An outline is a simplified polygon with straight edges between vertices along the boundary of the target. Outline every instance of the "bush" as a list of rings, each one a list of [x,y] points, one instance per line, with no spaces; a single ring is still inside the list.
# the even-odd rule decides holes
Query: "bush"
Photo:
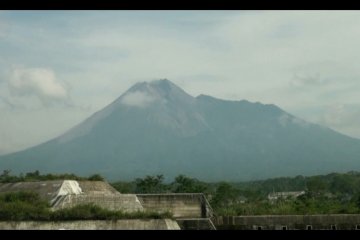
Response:
[[[155,219],[172,218],[172,213],[168,212],[161,213],[148,211],[143,211],[129,212],[131,213],[120,211],[113,211],[106,209],[100,207],[93,204],[85,204],[83,205],[79,205],[72,208],[58,210],[52,213],[51,219],[56,221],[57,220],[106,220],[129,219]]]
[[[30,192],[16,192],[12,193],[0,194],[0,220],[45,220],[49,219],[49,215],[50,211],[49,208],[49,204],[45,201],[41,200],[37,193]]]
[[[73,220],[106,220],[129,219],[155,219],[172,218],[172,214],[169,212],[162,213],[142,211],[128,213],[121,211],[111,211],[92,204],[80,205],[71,208],[54,211],[51,211],[47,202],[41,200],[38,194],[31,192],[18,192],[14,193],[0,194],[0,220],[5,221],[17,221],[32,220],[43,221],[48,220],[52,221]]]
[[[104,181],[104,179],[101,175],[97,174],[93,174],[95,175],[91,175],[91,176],[87,178],[87,180],[92,181]]]

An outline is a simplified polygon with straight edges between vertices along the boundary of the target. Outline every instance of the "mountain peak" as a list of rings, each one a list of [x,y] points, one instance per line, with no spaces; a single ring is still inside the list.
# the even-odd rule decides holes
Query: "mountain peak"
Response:
[[[149,82],[150,85],[161,87],[170,87],[171,85],[176,86],[176,85],[167,79],[161,79],[157,80],[154,80]]]
[[[158,79],[160,80],[155,80],[148,82],[139,82],[131,87],[120,97],[120,101],[128,105],[127,103],[137,102],[142,99],[145,99],[147,103],[153,102],[156,100],[162,100],[163,102],[170,101],[178,102],[189,101],[194,101],[194,98],[188,94],[183,90],[179,87],[167,79]]]
[[[2,169],[11,169],[18,173],[38,170],[44,172],[72,172],[83,175],[89,175],[95,171],[113,180],[119,176],[128,180],[148,175],[165,174],[170,178],[183,174],[210,181],[238,181],[279,176],[313,175],[328,172],[360,169],[360,141],[346,137],[328,129],[310,124],[287,113],[276,106],[252,102],[223,100],[202,94],[196,98],[189,95],[175,84],[165,79],[148,82],[141,82],[134,85],[116,100],[61,136],[48,142],[21,152],[0,156],[0,165]]]
[[[163,92],[163,93],[167,92],[167,93],[171,91],[171,90],[178,89],[182,90],[182,89],[170,81],[166,79],[158,79],[160,80],[155,80],[148,82],[139,82],[133,85],[128,91],[132,92],[137,91],[148,91],[155,90],[158,92]]]

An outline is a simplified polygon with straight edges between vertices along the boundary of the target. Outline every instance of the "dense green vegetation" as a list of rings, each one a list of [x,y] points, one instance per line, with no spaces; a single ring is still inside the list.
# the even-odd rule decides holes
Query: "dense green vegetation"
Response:
[[[235,183],[226,182],[214,183],[207,183],[181,175],[175,178],[173,182],[165,184],[163,175],[150,176],[130,182],[116,182],[111,184],[118,190],[123,193],[177,193],[175,192],[193,193],[200,192],[205,194],[209,200],[212,207],[217,215],[250,215],[273,214],[323,214],[360,213],[360,172],[349,172],[344,174],[336,173],[325,175],[306,177],[302,176],[275,178],[266,180]],[[296,198],[294,197],[281,198],[271,201],[269,200],[268,195],[276,192],[287,192],[290,191],[303,191],[306,193]]]
[[[32,192],[18,192],[12,193],[0,194],[0,220],[32,220],[36,219],[43,220],[48,220],[50,215],[49,204],[45,201],[41,200],[39,196]]]
[[[61,174],[46,174],[42,175],[39,171],[29,172],[25,174],[20,174],[19,176],[11,175],[11,171],[9,170],[3,170],[2,174],[0,174],[0,183],[9,183],[35,181],[39,181],[60,180],[79,180],[100,181],[104,181],[104,178],[98,174],[94,174],[88,177],[80,177],[74,174],[67,174],[69,173]]]
[[[154,176],[147,176],[143,178],[138,178],[131,182],[118,181],[110,184],[121,193],[209,193],[210,185],[213,185],[198,180],[194,178],[187,177],[184,175],[180,175],[175,178],[173,182],[166,184],[164,182],[164,175],[158,175]]]
[[[171,183],[165,183],[164,175],[148,176],[142,178],[138,178],[131,182],[119,181],[110,184],[121,193],[204,193],[208,199],[212,207],[217,215],[250,215],[273,214],[323,214],[360,213],[360,172],[349,172],[344,174],[336,173],[306,177],[302,176],[274,178],[265,180],[234,183],[229,182],[207,183],[182,175],[177,176]],[[88,178],[79,177],[72,174],[53,175],[53,174],[42,175],[37,171],[18,176],[12,176],[9,171],[5,171],[0,176],[0,182],[9,182],[66,179],[83,180],[99,180],[103,179],[100,175],[96,174]],[[18,212],[28,212],[28,217],[40,215],[46,211],[41,208],[47,208],[46,203],[36,202],[36,206],[43,206],[36,212],[26,201],[18,205],[12,205],[11,200],[6,207],[9,209],[18,208]],[[284,197],[273,200],[269,200],[269,194],[289,191],[303,191],[306,193],[297,197]],[[83,216],[91,216],[93,212],[105,219],[111,218],[117,216],[110,213],[106,213],[94,206],[85,206],[87,213]],[[81,207],[78,209],[72,209],[73,212],[80,211],[86,211]],[[62,217],[66,219],[69,214],[65,210]],[[21,219],[21,213],[14,214],[14,217]],[[51,215],[53,219],[56,219],[55,215]],[[5,209],[2,204],[0,209]],[[2,210],[1,214],[7,214]],[[77,218],[72,215],[71,219]],[[32,199],[37,199],[33,195]]]
[[[118,211],[113,211],[101,208],[101,207],[90,204],[80,205],[67,209],[63,209],[55,211],[51,211],[48,202],[41,200],[37,194],[32,192],[17,192],[13,193],[0,194],[0,220],[8,221],[37,220],[47,221],[74,220],[105,220],[128,219],[153,219],[170,218],[173,216],[168,212],[163,213],[151,212],[141,212],[141,211],[129,213]]]

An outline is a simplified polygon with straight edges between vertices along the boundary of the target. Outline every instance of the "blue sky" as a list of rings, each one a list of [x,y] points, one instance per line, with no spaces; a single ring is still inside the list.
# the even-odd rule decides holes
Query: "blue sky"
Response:
[[[360,67],[360,27],[360,11],[354,11],[0,11],[0,154],[19,150],[45,141],[57,136],[108,104],[137,82],[165,78],[169,79],[192,95],[206,94],[221,98],[235,100],[246,99],[253,102],[272,103],[303,119],[329,127],[348,135],[360,138]]]

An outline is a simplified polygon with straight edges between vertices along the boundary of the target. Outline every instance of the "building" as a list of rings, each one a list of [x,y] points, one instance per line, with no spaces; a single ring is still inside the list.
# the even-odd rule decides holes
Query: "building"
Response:
[[[292,191],[288,192],[273,192],[268,194],[268,200],[273,201],[275,201],[281,199],[287,199],[291,198],[293,199],[305,194],[305,191]]]

